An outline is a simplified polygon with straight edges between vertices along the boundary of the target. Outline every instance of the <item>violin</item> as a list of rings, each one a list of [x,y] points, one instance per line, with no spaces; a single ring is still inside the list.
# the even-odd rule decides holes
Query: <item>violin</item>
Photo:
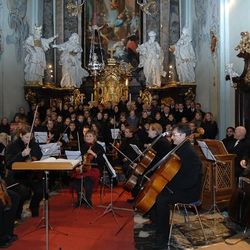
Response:
[[[2,202],[5,208],[6,209],[10,208],[12,204],[11,199],[7,192],[6,185],[4,181],[5,180],[0,179],[0,199]]]
[[[91,164],[92,166],[91,162],[92,162],[94,158],[93,154],[89,153],[86,153],[83,157],[83,172],[86,172],[90,170],[91,168]],[[91,150],[91,146],[90,149],[88,150]]]

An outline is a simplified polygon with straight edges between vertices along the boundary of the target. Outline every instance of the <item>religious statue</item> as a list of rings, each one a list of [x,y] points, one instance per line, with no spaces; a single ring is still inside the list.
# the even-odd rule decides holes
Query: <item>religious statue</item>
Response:
[[[74,87],[78,88],[80,87],[82,83],[82,79],[88,76],[89,76],[89,74],[85,69],[81,67],[81,57],[82,49],[80,45],[79,38],[78,34],[74,33],[73,33],[67,42],[58,45],[54,45],[51,47],[56,48],[63,52],[62,53],[60,57],[60,59],[59,64],[62,65],[62,78],[60,84],[62,88],[74,88]]]
[[[45,53],[49,48],[50,43],[52,43],[57,37],[57,35],[47,39],[41,37],[42,26],[38,27],[35,26],[33,35],[31,35],[25,40],[24,44],[24,48],[27,54],[25,58],[25,66],[24,70],[25,74],[25,79],[28,84],[42,85],[42,81],[44,76],[44,72],[46,68],[46,62]]]
[[[156,33],[153,31],[148,32],[149,40],[146,42],[138,46],[137,51],[138,53],[139,51],[140,58],[140,62],[138,66],[139,68],[143,67],[143,71],[146,79],[146,85],[149,86],[156,86],[160,87],[161,85],[161,76],[165,77],[166,73],[163,69],[163,63],[164,57],[163,52],[158,42],[155,41]]]
[[[196,59],[193,47],[191,41],[192,41],[190,33],[188,28],[184,27],[182,31],[180,39],[179,39],[175,45],[170,46],[169,50],[174,53],[176,62],[176,69],[178,76],[180,82],[195,82],[195,71]]]

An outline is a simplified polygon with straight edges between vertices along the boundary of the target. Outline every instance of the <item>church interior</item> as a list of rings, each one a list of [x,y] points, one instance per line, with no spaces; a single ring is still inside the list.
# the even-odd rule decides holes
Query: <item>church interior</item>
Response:
[[[250,169],[248,161],[250,154],[250,18],[248,14],[250,2],[242,0],[11,0],[0,0],[0,248],[17,249],[135,249],[139,250],[160,249],[241,249],[249,249],[250,201]]]

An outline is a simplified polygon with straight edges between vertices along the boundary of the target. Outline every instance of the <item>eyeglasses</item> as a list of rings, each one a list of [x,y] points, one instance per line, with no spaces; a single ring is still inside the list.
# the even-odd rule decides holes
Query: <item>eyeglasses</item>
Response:
[[[180,133],[172,133],[173,138],[174,137],[179,136],[182,134]]]

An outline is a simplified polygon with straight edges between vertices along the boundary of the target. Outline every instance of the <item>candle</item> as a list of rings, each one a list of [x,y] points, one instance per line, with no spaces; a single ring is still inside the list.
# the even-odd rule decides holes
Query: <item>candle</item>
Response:
[[[91,101],[93,101],[93,93],[91,93]]]
[[[131,102],[131,92],[129,95],[129,102]]]

